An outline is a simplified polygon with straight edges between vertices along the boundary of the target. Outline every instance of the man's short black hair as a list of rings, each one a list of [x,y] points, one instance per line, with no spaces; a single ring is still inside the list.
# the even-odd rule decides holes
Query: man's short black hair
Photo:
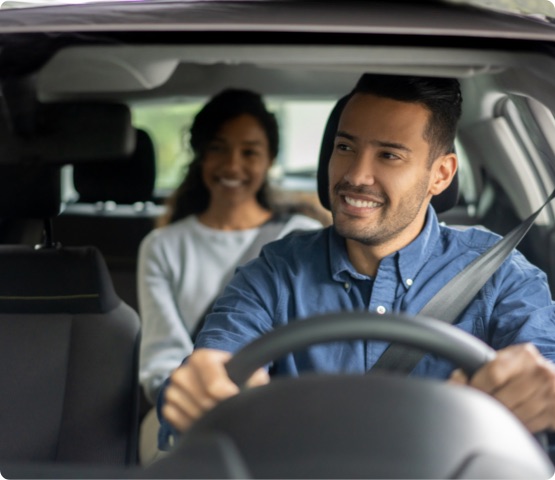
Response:
[[[457,125],[462,112],[462,98],[459,81],[453,78],[426,77],[397,75],[363,74],[352,91],[351,96],[357,93],[367,93],[403,102],[418,103],[426,107],[431,113],[430,119],[424,133],[424,137],[430,145],[430,163],[438,156],[453,152]]]

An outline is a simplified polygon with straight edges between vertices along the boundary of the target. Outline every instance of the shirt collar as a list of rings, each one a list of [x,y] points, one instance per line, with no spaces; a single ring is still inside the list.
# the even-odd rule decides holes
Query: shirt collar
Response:
[[[430,258],[440,235],[440,229],[438,219],[433,207],[429,205],[427,210],[426,221],[422,230],[415,240],[397,252],[395,252],[386,258],[396,261],[398,270],[402,279],[413,279]],[[348,257],[345,239],[337,233],[336,229],[332,226],[329,230],[329,252],[332,278],[336,281],[341,282],[345,282],[350,277],[358,279],[367,279],[370,277],[358,273],[354,268]]]

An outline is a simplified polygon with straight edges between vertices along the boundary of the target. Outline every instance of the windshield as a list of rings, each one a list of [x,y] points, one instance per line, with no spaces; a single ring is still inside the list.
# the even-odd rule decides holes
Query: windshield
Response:
[[[537,18],[551,21],[555,20],[555,0],[437,0],[449,3],[471,5],[477,7],[521,15],[531,16]],[[115,3],[122,2],[152,2],[154,3],[158,0],[0,0],[0,9],[15,8],[24,8],[67,5],[90,4],[111,2]]]
[[[465,4],[488,9],[512,13],[531,16],[547,17],[551,20],[555,18],[555,0],[445,0],[450,3]]]

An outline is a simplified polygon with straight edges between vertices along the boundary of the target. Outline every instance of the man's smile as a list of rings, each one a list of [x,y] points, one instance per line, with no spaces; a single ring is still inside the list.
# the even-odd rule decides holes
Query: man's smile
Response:
[[[384,204],[374,201],[367,200],[357,199],[347,195],[343,196],[344,201],[349,205],[358,208],[375,208],[379,207]]]

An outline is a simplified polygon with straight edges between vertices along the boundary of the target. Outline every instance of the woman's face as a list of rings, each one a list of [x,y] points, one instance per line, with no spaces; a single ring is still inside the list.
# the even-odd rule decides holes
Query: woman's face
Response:
[[[268,139],[264,129],[255,117],[248,114],[243,114],[224,123],[214,139],[208,144],[206,152],[202,161],[202,177],[210,193],[212,204],[216,202],[228,205],[234,205],[253,200],[263,184],[273,160],[270,155]]]

